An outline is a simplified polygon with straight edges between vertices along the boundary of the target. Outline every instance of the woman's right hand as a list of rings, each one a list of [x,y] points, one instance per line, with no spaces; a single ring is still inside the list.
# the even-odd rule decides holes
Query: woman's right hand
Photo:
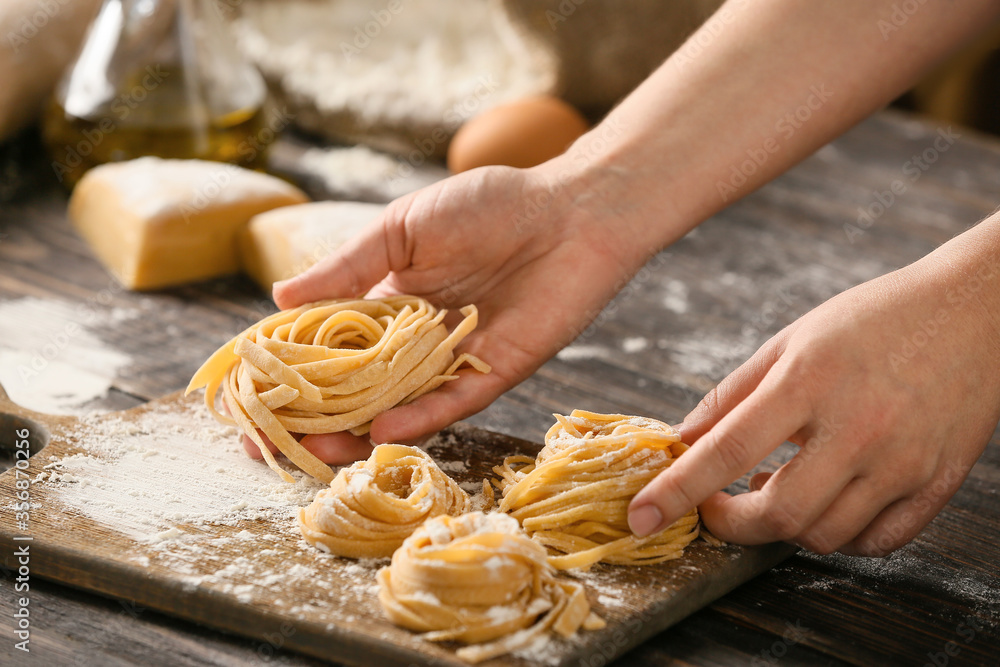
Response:
[[[456,352],[471,352],[492,366],[491,374],[467,373],[408,405],[397,407],[375,418],[370,433],[375,443],[416,441],[478,411],[525,378],[580,333],[648,257],[635,248],[635,236],[616,228],[615,216],[602,208],[598,198],[589,196],[586,207],[576,205],[577,197],[566,178],[559,180],[544,166],[528,170],[492,166],[460,174],[397,200],[358,237],[303,274],[274,286],[274,299],[282,309],[329,298],[410,294],[426,298],[437,306],[453,309],[472,303],[479,307],[479,325]],[[301,443],[329,463],[343,463],[341,453],[358,451],[347,434],[307,435]]]

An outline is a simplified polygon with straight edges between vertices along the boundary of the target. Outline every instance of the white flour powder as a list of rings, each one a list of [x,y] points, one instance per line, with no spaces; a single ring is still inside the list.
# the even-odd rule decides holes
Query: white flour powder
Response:
[[[495,10],[493,3],[482,0],[405,0],[390,11],[387,4],[322,0],[284,0],[277,2],[244,2],[236,30],[241,47],[272,81],[278,81],[287,98],[307,101],[332,122],[344,123],[361,130],[373,127],[440,127],[451,132],[467,118],[501,102],[549,90],[553,84],[552,63],[539,61],[541,54],[529,52]]]
[[[0,302],[0,382],[14,403],[47,414],[82,414],[84,403],[105,395],[119,371],[131,364],[131,357],[102,342],[91,330],[115,324],[139,316],[139,312],[120,308],[107,308],[85,302],[73,303],[52,299],[24,298]]]
[[[85,452],[51,461],[38,479],[55,486],[58,499],[98,522],[140,541],[153,543],[181,539],[192,530],[216,524],[236,525],[239,521],[270,518],[291,520],[297,507],[307,505],[324,484],[290,468],[289,472],[300,481],[293,484],[283,482],[265,465],[246,456],[234,429],[217,424],[200,406],[187,405],[145,413],[133,421],[95,417],[84,421],[80,431]]]

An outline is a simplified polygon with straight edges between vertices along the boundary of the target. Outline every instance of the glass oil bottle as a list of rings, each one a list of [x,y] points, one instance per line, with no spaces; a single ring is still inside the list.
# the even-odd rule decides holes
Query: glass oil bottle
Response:
[[[53,161],[52,166],[60,180],[72,187],[89,168],[104,163],[152,155],[165,158],[200,159],[228,162],[251,168],[263,168],[267,142],[278,128],[269,128],[266,116],[266,87],[258,71],[240,55],[214,0],[105,0],[78,56],[61,81],[43,123],[43,133]]]

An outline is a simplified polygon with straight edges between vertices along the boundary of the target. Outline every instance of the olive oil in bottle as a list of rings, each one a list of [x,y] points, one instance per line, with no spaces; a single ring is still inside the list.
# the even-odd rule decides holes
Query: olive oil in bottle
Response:
[[[253,168],[263,168],[267,143],[278,128],[267,119],[265,86],[258,72],[239,55],[211,0],[105,0],[79,55],[63,79],[46,114],[42,127],[56,176],[72,187],[91,166],[150,155],[168,158],[216,160]]]

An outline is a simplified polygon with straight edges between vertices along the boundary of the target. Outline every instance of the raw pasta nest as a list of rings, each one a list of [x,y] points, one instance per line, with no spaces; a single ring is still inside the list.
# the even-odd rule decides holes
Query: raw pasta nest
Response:
[[[699,516],[695,508],[665,530],[645,538],[635,538],[627,524],[627,508],[633,496],[688,449],[675,429],[657,420],[574,410],[569,417],[556,415],[557,423],[546,433],[544,446],[535,459],[525,456],[511,456],[493,470],[499,475],[502,500],[498,509],[517,519],[533,540],[556,553],[548,561],[558,569],[586,568],[597,562],[630,565],[646,565],[679,558],[685,547],[699,535]]]
[[[442,321],[447,311],[437,309],[424,299],[411,296],[395,296],[378,299],[321,301],[277,313],[250,327],[214,353],[193,376],[186,393],[206,386],[205,403],[219,421],[240,427],[258,446],[265,460],[286,482],[295,480],[277,464],[256,429],[263,431],[282,454],[301,470],[327,483],[333,479],[332,469],[299,444],[290,433],[311,434],[349,431],[356,435],[366,434],[374,417],[396,405],[405,404],[455,378],[457,369],[466,363],[481,373],[489,373],[491,367],[469,353],[454,357],[454,349],[477,325],[477,310],[472,304],[461,309],[464,318],[450,334]],[[230,417],[216,410],[215,401],[220,388]]]
[[[459,648],[457,657],[470,662],[477,662],[508,653],[551,630],[565,637],[572,636],[581,625],[587,629],[603,628],[604,622],[592,613],[582,584],[556,580],[554,569],[546,562],[546,550],[528,538],[513,519],[505,515],[475,512],[456,517],[442,516],[429,520],[414,532],[393,555],[391,565],[378,571],[379,597],[385,616],[395,624],[424,634],[422,638],[432,641],[453,641],[475,645]]]
[[[312,505],[299,511],[299,526],[304,537],[310,544],[335,555],[356,558],[381,558],[390,556],[426,519],[443,514],[459,515],[469,511],[470,501],[468,495],[450,478],[444,474],[429,455],[416,447],[388,444],[377,446],[367,461],[361,461],[339,471],[329,488],[318,491]]]

